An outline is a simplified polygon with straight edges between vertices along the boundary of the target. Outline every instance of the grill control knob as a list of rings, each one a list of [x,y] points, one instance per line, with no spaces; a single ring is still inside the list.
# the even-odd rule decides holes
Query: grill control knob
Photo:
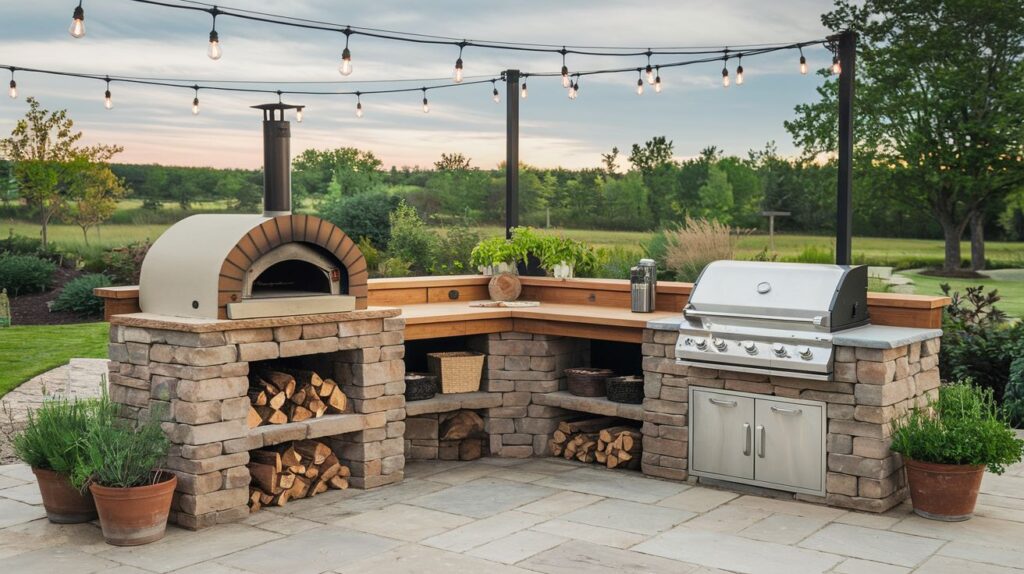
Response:
[[[747,353],[751,355],[756,355],[758,351],[756,343],[752,341],[742,341],[742,346]]]
[[[694,339],[695,347],[699,350],[707,350],[708,346],[706,338],[699,337]]]
[[[713,346],[720,352],[725,352],[728,347],[727,341],[723,340],[713,336],[712,341]]]
[[[775,355],[779,357],[784,357],[788,356],[787,350],[783,344],[779,343],[774,343],[772,346],[772,350]]]
[[[813,358],[813,354],[809,346],[800,346],[796,349],[801,359],[806,360],[810,360]]]

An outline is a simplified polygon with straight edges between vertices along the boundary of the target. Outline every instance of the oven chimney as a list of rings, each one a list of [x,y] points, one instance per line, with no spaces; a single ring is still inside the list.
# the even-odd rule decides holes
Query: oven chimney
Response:
[[[296,109],[301,113],[303,106],[299,106],[279,103],[251,106],[254,108],[263,110],[264,186],[264,216],[271,217],[290,214],[292,209],[291,200],[290,144],[290,123],[284,119],[285,110]]]

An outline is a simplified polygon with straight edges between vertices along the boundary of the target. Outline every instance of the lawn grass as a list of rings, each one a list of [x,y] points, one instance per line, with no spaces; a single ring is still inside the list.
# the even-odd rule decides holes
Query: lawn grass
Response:
[[[72,358],[103,358],[107,356],[107,349],[109,325],[105,323],[86,323],[65,325],[15,326],[0,329],[0,397],[34,376],[66,363]]]
[[[963,293],[967,287],[982,285],[988,290],[997,289],[1002,299],[995,306],[1013,317],[1024,318],[1024,270],[1001,270],[991,272],[991,277],[983,279],[963,279],[929,276],[914,272],[905,272],[900,274],[908,277],[914,281],[914,290],[915,294],[942,295],[940,284],[948,283],[953,291],[959,291]]]

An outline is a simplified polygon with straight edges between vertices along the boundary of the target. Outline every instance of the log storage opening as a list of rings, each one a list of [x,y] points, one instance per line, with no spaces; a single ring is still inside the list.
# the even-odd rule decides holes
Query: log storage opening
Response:
[[[346,412],[348,408],[348,399],[337,383],[330,379],[324,379],[314,371],[297,369],[276,368],[258,370],[250,375],[248,427],[253,428],[258,426],[300,422],[308,419],[321,417],[325,414],[338,414]]]
[[[634,422],[612,417],[600,417],[571,421],[562,421],[549,441],[552,456],[561,456],[567,460],[575,459],[583,462],[600,464],[610,469],[617,468],[638,469],[641,463],[642,443],[642,435],[640,429],[636,427]]]
[[[351,474],[350,468],[342,464],[327,444],[316,440],[303,440],[275,447],[250,451],[250,462],[247,466],[251,476],[249,506],[251,512],[255,512],[264,506],[282,506],[290,500],[311,497],[330,489],[348,489],[348,478]]]
[[[487,454],[487,442],[484,423],[483,419],[475,412],[471,410],[461,410],[450,413],[442,413],[439,417],[439,448],[458,452],[457,460],[476,460]]]

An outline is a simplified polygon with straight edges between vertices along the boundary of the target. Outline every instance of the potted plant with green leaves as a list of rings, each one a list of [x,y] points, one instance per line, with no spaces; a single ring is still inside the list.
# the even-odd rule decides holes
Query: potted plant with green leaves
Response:
[[[44,401],[38,409],[29,412],[26,426],[13,437],[13,445],[17,456],[31,467],[36,478],[48,519],[55,523],[77,523],[90,521],[98,517],[92,494],[86,489],[72,485],[71,477],[83,457],[85,445],[82,439],[88,428],[100,419],[113,417],[114,408],[105,394],[99,398],[70,400],[62,397],[51,398]]]
[[[541,267],[551,272],[555,278],[564,279],[572,278],[577,270],[588,269],[596,264],[597,256],[592,247],[582,242],[561,236],[546,236],[539,243],[538,255]]]
[[[1018,439],[993,399],[992,391],[978,388],[968,380],[940,387],[937,399],[929,401],[926,407],[914,409],[893,422],[891,450],[902,455],[914,510],[919,515],[936,520],[955,521],[968,520],[973,512],[985,468],[996,474],[1003,474],[1006,466],[1020,461],[1024,450],[1024,440]]]
[[[503,237],[492,237],[480,241],[471,252],[470,263],[478,269],[483,275],[490,276],[507,272],[515,272],[517,257],[511,242]]]
[[[83,456],[72,477],[72,483],[78,486],[87,485],[95,500],[103,534],[107,543],[120,546],[134,546],[156,541],[163,537],[177,480],[176,475],[160,468],[169,448],[169,442],[160,425],[159,413],[153,413],[150,419],[135,426],[113,418],[100,419],[91,424],[83,437],[85,447]]]

